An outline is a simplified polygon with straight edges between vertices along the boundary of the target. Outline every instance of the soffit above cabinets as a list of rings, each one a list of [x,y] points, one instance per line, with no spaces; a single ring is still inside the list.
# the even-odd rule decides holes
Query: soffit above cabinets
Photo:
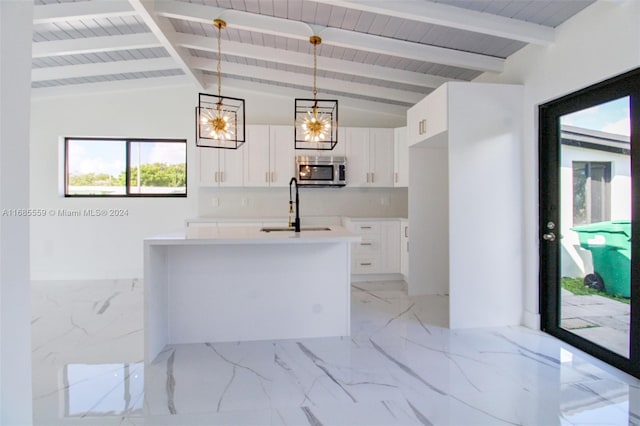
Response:
[[[390,104],[406,109],[444,82],[454,80],[469,81],[484,72],[501,72],[505,59],[528,44],[549,45],[554,41],[556,27],[595,1],[593,0],[199,0],[35,0],[34,14],[32,87],[34,96],[42,96],[129,88],[191,84],[199,91],[214,90],[216,83],[217,31],[212,24],[213,19],[222,18],[229,24],[222,34],[222,69],[225,89],[242,88],[303,98],[311,93],[313,66],[312,47],[307,39],[314,33],[324,40],[318,49],[318,83],[320,96],[338,97],[344,102],[369,108],[388,108]]]

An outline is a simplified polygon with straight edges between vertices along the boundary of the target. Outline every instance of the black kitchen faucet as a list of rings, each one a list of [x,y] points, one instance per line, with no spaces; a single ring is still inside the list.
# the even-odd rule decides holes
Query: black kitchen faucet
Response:
[[[294,226],[294,232],[299,233],[300,231],[300,226],[299,203],[299,195],[297,179],[294,177],[292,177],[289,184],[290,190],[289,213],[292,214],[293,212],[293,208],[292,191],[291,193],[292,188],[292,184],[295,183],[295,206],[296,204],[295,213],[295,220],[293,224]]]

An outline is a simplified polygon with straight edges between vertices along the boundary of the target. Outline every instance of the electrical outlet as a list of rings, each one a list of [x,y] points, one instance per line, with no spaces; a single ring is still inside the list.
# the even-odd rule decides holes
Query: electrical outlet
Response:
[[[249,205],[249,199],[245,197],[244,196],[241,200],[241,205],[244,207],[248,207]]]
[[[219,207],[219,199],[216,197],[215,197],[211,199],[211,203],[212,207]]]

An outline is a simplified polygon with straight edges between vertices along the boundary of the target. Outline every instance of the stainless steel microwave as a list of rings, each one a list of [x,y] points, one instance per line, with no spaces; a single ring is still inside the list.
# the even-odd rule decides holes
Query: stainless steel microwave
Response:
[[[342,187],[346,185],[346,158],[342,156],[296,156],[296,178],[299,186],[336,187]]]

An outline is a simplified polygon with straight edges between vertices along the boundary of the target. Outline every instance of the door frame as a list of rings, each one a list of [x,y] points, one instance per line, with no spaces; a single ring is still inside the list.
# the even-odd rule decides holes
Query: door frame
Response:
[[[558,338],[609,364],[634,376],[640,378],[640,226],[636,226],[640,221],[640,68],[633,70],[540,105],[538,109],[539,126],[538,130],[539,221],[538,233],[539,243],[539,308],[541,315],[541,330]],[[631,281],[630,357],[626,358],[610,350],[560,327],[560,235],[553,241],[546,241],[542,236],[550,231],[556,233],[560,228],[560,168],[561,154],[560,117],[564,115],[614,100],[626,96],[630,98],[631,139],[632,237]],[[549,222],[556,224],[554,229],[547,228]]]

